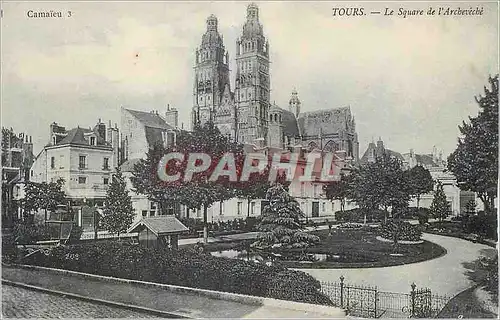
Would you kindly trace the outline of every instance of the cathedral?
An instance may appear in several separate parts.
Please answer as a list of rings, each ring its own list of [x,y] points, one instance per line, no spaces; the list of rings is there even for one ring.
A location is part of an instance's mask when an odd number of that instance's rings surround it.
[[[196,51],[193,96],[192,124],[213,121],[222,133],[241,143],[280,149],[288,149],[299,145],[309,151],[317,149],[329,152],[344,152],[346,156],[356,162],[359,158],[359,146],[354,117],[351,113],[350,107],[318,110],[313,112],[302,112],[297,90],[293,90],[286,110],[270,102],[270,74],[269,70],[270,58],[270,45],[264,34],[262,25],[259,19],[259,8],[253,3],[248,5],[246,19],[241,33],[236,42],[236,71],[234,89],[232,89],[230,80],[229,55],[224,45],[223,37],[218,30],[218,20],[213,14],[206,19],[206,30],[202,37],[201,45]]]

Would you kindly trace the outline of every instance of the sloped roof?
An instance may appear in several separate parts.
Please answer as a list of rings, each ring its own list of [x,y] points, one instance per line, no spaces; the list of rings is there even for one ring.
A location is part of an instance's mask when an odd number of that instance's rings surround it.
[[[270,108],[269,112],[277,112],[281,113],[283,128],[283,133],[287,136],[296,137],[300,135],[298,124],[295,115],[291,112],[287,110],[281,108],[274,104]]]
[[[283,128],[283,132],[288,136],[296,137],[300,135],[299,126],[299,125],[295,116],[292,112],[285,110],[283,110],[282,117]]]
[[[147,127],[168,130],[174,129],[171,125],[167,124],[165,120],[157,114],[156,113],[146,112],[134,110],[126,109],[127,111],[135,117],[142,123]]]
[[[130,227],[128,231],[129,233],[134,232],[139,232],[143,227],[147,228],[151,231],[156,235],[159,236],[159,235],[172,234],[184,232],[189,230],[186,226],[181,223],[176,217],[172,216],[160,216],[162,217],[157,217],[143,218]]]
[[[367,164],[370,157],[371,152],[374,151],[374,155],[375,157],[379,157],[383,155],[384,153],[389,155],[390,157],[394,157],[402,161],[404,161],[404,157],[399,153],[392,150],[385,148],[382,143],[382,145],[377,145],[373,142],[370,142],[365,152],[361,158],[359,162],[362,164]]]
[[[70,130],[69,130],[66,136],[60,141],[56,143],[59,144],[69,144],[69,143],[73,144],[77,144],[88,145],[88,143],[85,139],[84,136],[84,132],[82,128],[74,128]]]
[[[325,110],[320,110],[312,112],[307,112],[299,114],[298,121],[298,125],[300,132],[304,137],[311,136],[318,136],[319,134],[326,135],[338,133],[340,131],[348,129],[348,123],[351,119],[351,114],[350,107],[344,107],[340,108],[337,108]]]
[[[433,159],[432,155],[421,154],[417,154],[415,155],[417,162],[417,163],[428,166],[438,166],[438,165]]]
[[[87,129],[78,127],[72,129],[68,131],[66,136],[61,140],[57,142],[57,145],[70,144],[89,145],[90,142],[85,138],[85,134],[93,133],[97,136],[96,145],[102,146],[107,144],[103,137],[101,137],[99,133],[95,130]]]

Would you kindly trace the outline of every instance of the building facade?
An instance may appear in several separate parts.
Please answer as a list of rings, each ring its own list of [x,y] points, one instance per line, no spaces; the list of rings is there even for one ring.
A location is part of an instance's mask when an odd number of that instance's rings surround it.
[[[180,209],[180,205],[172,203],[166,208],[162,209],[154,202],[149,200],[146,195],[136,193],[131,182],[132,172],[135,164],[141,159],[145,159],[148,151],[156,145],[167,147],[175,144],[176,140],[178,121],[178,111],[174,108],[167,105],[165,113],[161,114],[157,111],[144,112],[121,107],[121,134],[122,155],[120,163],[120,167],[127,184],[133,207],[136,213],[136,217],[134,221],[138,221],[142,218],[154,217],[162,215],[179,214]]]
[[[112,173],[118,164],[119,131],[117,127],[107,126],[99,120],[93,129],[77,127],[69,130],[55,123],[50,125],[50,131],[49,142],[37,156],[31,168],[30,175],[30,180],[34,182],[54,182],[61,178],[65,181],[63,189],[71,200],[86,202],[90,200],[102,207]]]

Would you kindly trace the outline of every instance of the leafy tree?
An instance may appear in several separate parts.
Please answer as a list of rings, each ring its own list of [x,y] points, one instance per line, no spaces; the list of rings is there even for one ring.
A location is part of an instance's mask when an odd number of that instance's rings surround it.
[[[45,209],[45,220],[47,220],[48,211],[54,212],[59,204],[64,204],[66,197],[65,193],[62,189],[65,183],[64,179],[61,178],[54,182],[47,183],[47,182],[38,183],[34,182],[28,182],[25,187],[25,196],[22,202],[25,214],[41,209]]]
[[[103,217],[101,221],[103,228],[109,232],[115,234],[119,237],[120,233],[124,232],[129,228],[133,221],[135,215],[130,195],[129,195],[124,178],[119,168],[117,168],[108,189],[104,205]]]
[[[282,173],[277,175],[277,181],[269,181],[269,167],[265,167],[267,168],[261,173],[254,172],[250,174],[248,181],[240,181],[235,184],[236,189],[235,191],[237,196],[241,198],[245,198],[247,201],[247,217],[251,216],[250,215],[250,204],[252,200],[261,199],[265,199],[267,192],[267,190],[273,186],[277,183],[281,184],[286,190],[291,182],[286,180],[286,175]],[[239,173],[241,171],[240,167],[243,165],[243,161],[237,161],[238,171]]]
[[[242,161],[243,155],[243,146],[231,141],[223,135],[213,123],[209,122],[202,126],[197,124],[192,132],[180,131],[176,140],[176,145],[165,149],[161,146],[157,146],[147,154],[147,158],[140,161],[135,165],[132,180],[135,190],[140,193],[147,194],[150,199],[159,203],[164,207],[167,203],[178,202],[191,209],[203,209],[204,235],[204,242],[208,242],[208,230],[207,211],[210,206],[217,202],[233,198],[235,196],[234,185],[226,176],[214,181],[210,181],[211,176],[220,160],[226,152],[234,154],[238,163]],[[178,152],[184,155],[184,160],[168,164],[167,170],[170,175],[180,173],[180,178],[176,181],[168,183],[160,180],[157,174],[158,164],[163,155],[170,152]],[[184,181],[188,159],[191,153],[201,153],[208,154],[211,159],[211,164],[207,170],[197,173],[188,181]]]
[[[448,216],[450,212],[448,211],[450,210],[449,205],[447,201],[446,196],[444,192],[442,183],[438,181],[434,195],[433,201],[432,201],[430,209],[434,217],[439,219],[441,221]]]
[[[419,165],[408,170],[408,180],[410,192],[411,195],[416,198],[417,202],[417,209],[419,208],[419,204],[421,195],[429,192],[433,190],[434,182],[428,169],[427,169]]]
[[[278,247],[295,248],[304,248],[319,242],[319,237],[310,234],[306,232],[301,224],[300,218],[304,216],[297,201],[292,197],[288,193],[279,183],[276,186],[272,187],[267,191],[266,198],[270,203],[264,208],[258,228],[259,232],[257,237],[257,241],[252,244],[252,247],[267,249],[274,246]]]
[[[135,192],[147,195],[148,199],[158,204],[160,211],[163,211],[169,203],[180,203],[182,195],[182,182],[180,181],[172,182],[167,184],[160,180],[157,174],[158,164],[163,155],[168,152],[161,144],[157,144],[153,148],[149,150],[145,159],[142,159],[134,165],[131,180]],[[170,173],[178,169],[177,166],[169,166]]]
[[[485,96],[475,97],[480,109],[477,117],[469,117],[469,122],[464,122],[459,128],[462,135],[458,140],[458,144],[456,149],[448,158],[448,168],[456,176],[460,189],[476,192],[483,203],[486,213],[494,214],[494,200],[497,193],[498,182],[498,104],[499,84],[497,76],[489,78],[490,89],[485,87]]]
[[[408,185],[408,177],[402,169],[401,161],[387,154],[376,158],[375,162],[366,164],[359,167],[352,171],[352,176],[349,185],[349,197],[357,203],[364,212],[366,217],[366,213],[382,207],[386,212],[390,206],[393,208],[393,213],[396,213],[407,207],[410,197],[410,193]]]
[[[340,180],[332,181],[327,184],[323,186],[323,190],[325,191],[326,197],[332,201],[335,200],[339,200],[341,205],[341,211],[345,211],[345,203],[347,198],[348,200],[351,191],[350,186],[350,180],[351,182],[350,176],[345,174],[340,174]]]

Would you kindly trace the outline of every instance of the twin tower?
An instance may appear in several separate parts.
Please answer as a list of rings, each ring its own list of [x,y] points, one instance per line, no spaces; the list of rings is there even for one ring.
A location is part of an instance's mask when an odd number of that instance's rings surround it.
[[[218,20],[213,14],[206,19],[206,31],[202,37],[201,46],[196,49],[195,74],[194,79],[192,121],[193,125],[202,124],[210,120],[215,123],[222,133],[241,143],[250,143],[267,144],[268,126],[268,114],[270,107],[269,43],[264,36],[262,25],[259,21],[259,8],[253,3],[247,6],[247,16],[240,36],[236,42],[236,79],[233,92],[230,81],[229,55],[225,48],[222,37],[218,30]]]

